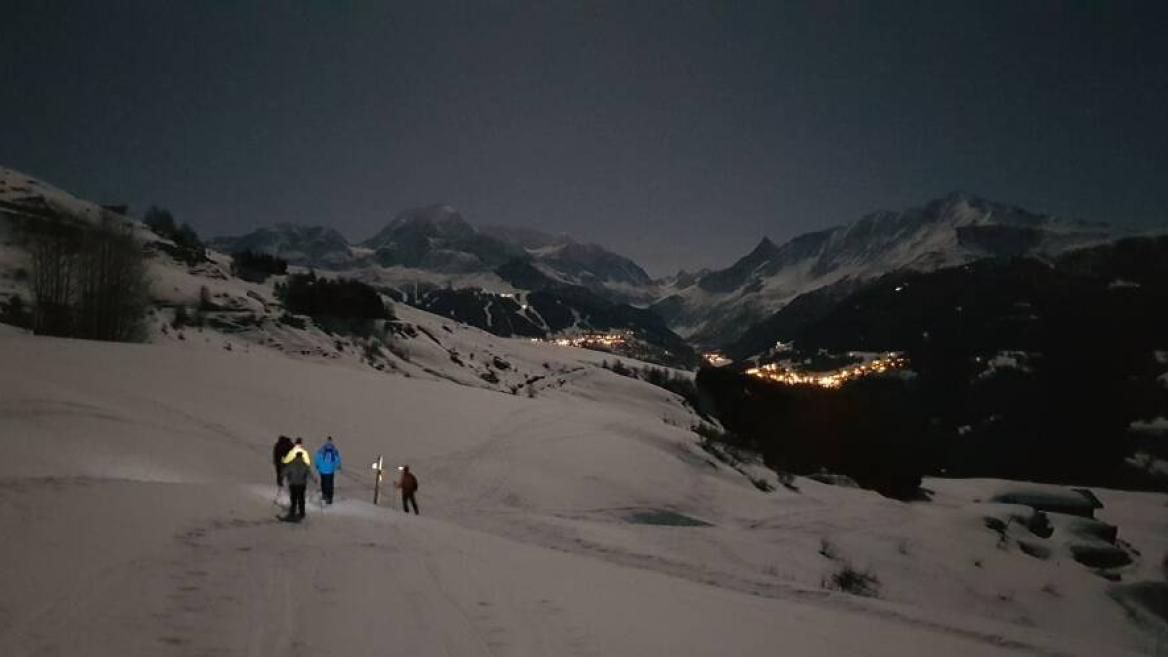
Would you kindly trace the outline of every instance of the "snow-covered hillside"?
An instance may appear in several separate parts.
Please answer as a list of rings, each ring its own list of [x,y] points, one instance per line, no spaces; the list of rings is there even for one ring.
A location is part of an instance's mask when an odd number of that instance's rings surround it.
[[[285,340],[260,344],[259,336],[188,327],[144,346],[39,338],[8,330],[0,340],[0,434],[7,457],[0,465],[0,522],[12,528],[0,542],[0,576],[14,605],[2,605],[0,637],[15,655],[66,652],[147,654],[153,651],[362,654],[385,643],[418,654],[739,654],[774,649],[793,655],[1154,654],[1156,620],[1143,630],[1112,597],[1116,586],[1069,558],[1063,534],[1047,540],[1052,558],[1027,557],[1022,542],[1042,542],[1017,525],[1001,533],[985,525],[1004,508],[986,502],[1009,482],[926,482],[937,494],[933,503],[903,504],[865,492],[797,478],[791,491],[758,466],[729,467],[703,451],[689,427],[700,420],[673,394],[597,367],[604,354],[494,336],[406,308],[399,319],[418,328],[395,372],[377,371],[321,334],[290,329]],[[314,506],[301,527],[276,523],[269,447],[278,433],[305,437],[311,447],[332,434],[346,457],[339,503],[323,511]],[[1143,555],[1123,574],[1126,582],[1156,580],[1168,544],[1162,495],[1098,491],[1106,506],[1101,513]],[[369,462],[378,456],[410,465],[421,479],[422,518],[401,516],[390,501],[372,507]],[[879,600],[826,591],[822,584],[850,563],[879,577]],[[541,372],[530,395],[506,389]],[[480,379],[488,361],[501,383]],[[777,489],[761,492],[743,472]]]
[[[52,213],[96,223],[108,212],[96,203],[80,199],[71,194],[52,185],[17,171],[0,166],[0,212],[8,212],[21,215],[42,216]]]
[[[1022,255],[1049,256],[1114,239],[1114,231],[1105,225],[1062,219],[955,193],[921,207],[899,212],[884,211],[870,214],[848,225],[796,237],[780,246],[764,238],[753,251],[728,268],[675,282],[654,307],[679,334],[701,344],[721,346],[731,343],[747,329],[784,306],[798,295],[846,280],[865,280],[897,270],[927,271],[964,264],[981,258]]]
[[[122,227],[133,232],[141,241],[170,241],[160,238],[142,224],[126,217],[124,207],[106,207],[77,197],[48,183],[9,168],[0,167],[0,306],[18,296],[25,305],[33,300],[28,286],[32,271],[28,239],[30,231],[34,232],[55,222],[64,222],[79,225],[93,225],[106,224]]]

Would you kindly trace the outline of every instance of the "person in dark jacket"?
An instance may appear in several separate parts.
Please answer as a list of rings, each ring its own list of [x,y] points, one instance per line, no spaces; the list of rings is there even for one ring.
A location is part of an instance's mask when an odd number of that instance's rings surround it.
[[[305,517],[305,499],[308,480],[313,478],[306,451],[303,458],[294,458],[283,464],[283,475],[289,489],[291,501],[287,514],[283,519],[289,521],[298,521]],[[297,446],[301,445],[302,441],[297,439]]]
[[[395,482],[395,487],[401,490],[402,496],[403,511],[408,514],[411,503],[412,504],[415,515],[419,515],[418,506],[415,497],[418,486],[417,478],[410,471],[409,466],[400,466],[401,475],[399,481]]]
[[[325,444],[318,449],[314,458],[316,469],[320,477],[320,484],[322,501],[327,504],[332,504],[334,495],[334,478],[336,471],[341,470],[341,458],[339,450],[335,446],[330,435]]]
[[[273,450],[273,461],[276,472],[277,487],[280,488],[282,484],[283,459],[293,447],[293,442],[288,436],[280,435],[275,444]]]

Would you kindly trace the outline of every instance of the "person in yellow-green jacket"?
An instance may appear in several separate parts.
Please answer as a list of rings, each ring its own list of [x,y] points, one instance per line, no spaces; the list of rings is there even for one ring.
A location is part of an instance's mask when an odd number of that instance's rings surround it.
[[[298,458],[302,459],[306,464],[311,466],[311,458],[307,450],[303,444],[303,438],[297,437],[293,446],[285,455],[282,460],[285,466],[289,464],[294,460]]]
[[[310,456],[304,447],[302,438],[297,438],[294,446],[283,459],[283,475],[289,490],[291,502],[287,515],[281,519],[289,521],[298,521],[305,517],[305,499],[307,483],[312,476]]]

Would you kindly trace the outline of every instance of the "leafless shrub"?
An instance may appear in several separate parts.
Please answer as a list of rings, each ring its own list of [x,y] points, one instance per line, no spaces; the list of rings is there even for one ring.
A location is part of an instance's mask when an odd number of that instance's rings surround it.
[[[850,594],[868,597],[879,597],[879,581],[876,575],[868,571],[858,569],[849,564],[845,563],[840,569],[830,575],[823,583],[824,588],[845,592]]]

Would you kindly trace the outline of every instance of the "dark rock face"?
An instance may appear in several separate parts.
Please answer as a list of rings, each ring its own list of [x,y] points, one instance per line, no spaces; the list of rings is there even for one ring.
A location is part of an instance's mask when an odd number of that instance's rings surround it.
[[[772,263],[772,258],[778,257],[778,247],[766,237],[748,254],[726,269],[709,273],[697,281],[697,285],[706,292],[729,293],[742,286],[761,269]]]

